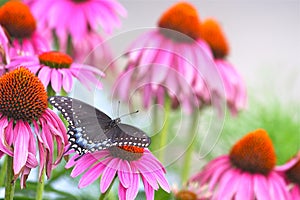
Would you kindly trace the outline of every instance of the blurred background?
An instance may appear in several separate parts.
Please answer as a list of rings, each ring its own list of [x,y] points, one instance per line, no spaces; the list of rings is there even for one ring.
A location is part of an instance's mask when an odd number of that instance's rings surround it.
[[[275,94],[278,99],[285,101],[296,101],[300,96],[299,89],[300,85],[300,1],[298,0],[191,0],[190,2],[197,8],[201,19],[202,20],[208,17],[214,17],[220,22],[228,39],[230,47],[230,52],[229,59],[235,66],[244,78],[249,90],[249,96],[261,96],[266,99],[269,92]],[[122,28],[116,31],[114,35],[124,32],[146,27],[155,27],[158,20],[163,12],[177,1],[171,0],[119,0],[128,12],[128,17],[123,20]],[[118,49],[126,48],[131,41],[127,40],[117,44],[118,46],[113,48],[114,51]]]

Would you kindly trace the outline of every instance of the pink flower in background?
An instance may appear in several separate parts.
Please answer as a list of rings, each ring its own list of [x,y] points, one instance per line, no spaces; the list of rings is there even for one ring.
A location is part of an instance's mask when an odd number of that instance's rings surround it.
[[[197,11],[191,4],[184,2],[179,2],[166,11],[159,20],[157,29],[149,31],[134,41],[126,53],[128,60],[126,67],[116,82],[114,88],[117,96],[128,102],[131,92],[138,90],[142,92],[142,97],[143,105],[147,108],[154,102],[164,105],[166,96],[171,99],[173,108],[177,108],[180,104],[186,112],[191,112],[205,105],[213,103],[218,101],[212,102],[212,96],[219,98],[222,97],[223,91],[222,85],[215,65],[212,59],[212,54],[210,48],[200,37],[201,29],[200,22]]]
[[[100,89],[102,86],[97,77],[104,77],[104,73],[94,67],[88,65],[80,64],[73,62],[72,58],[66,54],[59,52],[53,51],[42,53],[36,56],[25,56],[15,57],[11,62],[8,68],[13,69],[20,66],[24,65],[28,67],[31,71],[37,75],[45,86],[51,85],[52,89],[58,94],[63,88],[67,92],[71,91],[73,87],[73,78],[77,79],[84,85],[89,89],[91,89],[95,86]]]
[[[39,79],[27,69],[22,67],[3,75],[0,79],[0,152],[0,157],[6,154],[13,157],[13,170],[15,179],[21,174],[21,188],[25,187],[25,183],[32,168],[34,168],[39,164],[39,176],[40,178],[44,168],[48,179],[51,175],[51,171],[61,160],[64,152],[64,148],[68,143],[66,131],[63,123],[57,115],[53,111],[48,108],[47,95],[45,88]],[[39,154],[39,160],[36,158],[37,150]]]
[[[291,196],[291,199],[299,199],[300,197],[300,154],[296,155],[296,156],[286,163],[284,165],[276,167],[276,169],[275,170],[279,172],[285,178],[287,186],[288,189],[289,187],[289,192]]]
[[[247,100],[246,87],[244,82],[242,78],[238,72],[235,68],[230,62],[226,60],[226,56],[228,55],[229,51],[229,47],[227,41],[223,32],[219,24],[216,20],[212,19],[206,19],[201,26],[201,36],[209,45],[211,49],[214,56],[215,63],[219,71],[222,78],[222,81],[224,85],[226,96],[227,104],[232,114],[236,115],[239,110],[245,108]]]
[[[265,131],[261,129],[259,129],[246,135],[232,147],[229,155],[220,156],[207,164],[201,172],[193,176],[189,181],[191,183],[195,183],[199,184],[199,188],[208,188],[204,191],[202,191],[204,195],[208,193],[212,194],[211,199],[237,200],[241,199],[246,200],[251,200],[255,199],[259,200],[270,199],[286,200],[290,197],[285,183],[283,177],[277,172],[274,169],[276,161],[275,151],[271,140]]]
[[[0,25],[0,54],[1,58],[0,63],[0,76],[5,73],[6,69],[5,70],[5,65],[9,63],[10,61],[10,57],[9,53],[10,47],[9,40],[6,34],[4,29]]]
[[[84,173],[79,182],[79,188],[85,187],[92,183],[101,176],[100,187],[101,193],[105,193],[117,175],[119,181],[119,200],[130,200],[135,199],[139,189],[139,182],[141,178],[144,185],[144,190],[146,195],[146,199],[149,200],[154,199],[154,190],[158,190],[160,185],[166,192],[170,191],[167,181],[163,174],[167,173],[162,165],[152,154],[148,149],[129,146],[123,146],[121,147],[113,147],[108,149],[87,154],[75,162],[74,159],[78,158],[79,155],[73,156],[70,161],[66,164],[66,168],[74,167],[71,174],[72,177],[76,177],[81,174]]]
[[[111,56],[100,53],[102,54],[96,54],[97,52],[92,51],[96,48],[105,49],[105,52],[110,51],[106,46],[102,44],[102,37],[98,34],[101,29],[107,34],[111,34],[114,28],[118,28],[122,25],[118,15],[124,17],[128,14],[123,6],[115,0],[67,0],[27,0],[26,2],[39,20],[38,25],[41,30],[47,30],[53,33],[52,41],[58,44],[58,50],[66,53],[72,56],[76,61],[83,62],[82,57],[87,57],[91,53],[95,55],[91,55],[94,59],[86,60],[86,63],[104,69],[106,64],[111,61]],[[84,48],[80,48],[83,44]],[[84,45],[87,42],[89,44]]]
[[[115,71],[115,67],[112,62],[113,60],[113,56],[109,46],[107,42],[98,34],[94,32],[89,32],[85,37],[83,41],[83,39],[77,40],[73,40],[73,44],[74,48],[72,50],[72,54],[75,59],[77,62],[86,64],[94,66],[101,70],[106,72],[108,70]]]
[[[18,1],[10,1],[1,6],[0,11],[0,23],[2,27],[6,30],[11,41],[12,47],[10,50],[10,56],[23,55],[31,55],[45,51],[49,50],[50,48],[49,42],[38,32],[36,30],[36,22],[28,6]]]

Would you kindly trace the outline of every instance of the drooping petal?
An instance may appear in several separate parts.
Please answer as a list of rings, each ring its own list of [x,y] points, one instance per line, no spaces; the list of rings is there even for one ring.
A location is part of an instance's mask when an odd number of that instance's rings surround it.
[[[257,200],[271,199],[269,191],[269,188],[268,183],[266,177],[260,174],[255,174],[254,177],[254,188],[255,196]]]
[[[247,173],[242,173],[240,179],[240,184],[238,186],[237,191],[235,197],[236,200],[250,200],[254,199],[254,195],[253,180],[251,176],[251,174]]]
[[[144,188],[147,200],[154,200],[154,188],[151,187],[151,186],[143,176],[144,175],[141,175],[143,184],[144,184]]]
[[[15,128],[16,133],[17,133],[15,142],[14,143],[14,151],[13,166],[14,172],[15,174],[19,174],[21,170],[25,165],[27,161],[28,154],[28,150],[29,140],[30,134],[25,125],[23,121],[17,121]]]
[[[103,173],[100,184],[100,191],[103,193],[107,190],[115,176],[116,172],[119,167],[119,159],[112,159],[108,164],[103,172]]]
[[[94,182],[103,172],[104,168],[105,170],[105,165],[101,164],[103,163],[98,163],[87,171],[81,178],[78,185],[79,188],[82,188],[87,186]]]
[[[130,164],[128,162],[124,160],[120,160],[120,170],[118,171],[118,175],[120,182],[123,186],[123,187],[128,188],[130,185],[132,181],[132,172]]]

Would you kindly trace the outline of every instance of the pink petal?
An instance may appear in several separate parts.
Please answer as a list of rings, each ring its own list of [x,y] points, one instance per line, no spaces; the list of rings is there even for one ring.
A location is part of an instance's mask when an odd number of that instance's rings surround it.
[[[60,72],[56,69],[52,69],[51,72],[51,85],[53,89],[56,93],[59,93],[61,91],[62,83],[62,76]]]
[[[126,193],[126,199],[131,200],[131,199],[135,199],[135,198],[137,195],[139,187],[139,175],[137,173],[133,173],[132,180],[131,184],[129,188],[127,188]]]
[[[72,73],[68,73],[70,72],[66,70],[61,70],[61,71],[63,78],[63,86],[64,90],[68,93],[72,90],[73,82],[73,78],[71,74]]]
[[[129,187],[131,182],[132,182],[132,171],[130,166],[128,162],[129,161],[124,160],[120,160],[120,170],[118,172],[118,176],[121,184],[126,188],[128,188]]]
[[[254,174],[254,190],[256,199],[259,200],[271,199],[269,191],[269,185],[268,187],[267,177],[263,176],[265,175],[258,174]]]
[[[19,174],[21,170],[25,165],[28,157],[28,151],[29,139],[30,135],[29,131],[25,125],[24,122],[20,121],[17,121],[14,131],[17,132],[16,139],[14,145],[14,155],[13,166],[14,172],[15,174]]]
[[[110,161],[106,167],[103,173],[100,184],[100,191],[103,193],[107,190],[115,176],[117,169],[119,169],[119,159],[115,158]]]
[[[13,130],[9,130],[13,127],[9,127],[9,126],[8,122],[6,117],[2,117],[2,119],[0,119],[0,141],[0,152],[2,152],[10,156],[14,156],[13,155],[12,149],[5,136],[5,135],[9,134],[11,138],[12,136],[13,138]],[[5,133],[5,131],[7,132],[9,133]],[[7,128],[11,128],[9,129]]]
[[[146,195],[146,199],[149,200],[154,200],[154,190],[144,177],[142,175],[142,179],[144,186],[144,190]]]
[[[126,199],[126,188],[122,186],[124,185],[120,184],[119,185],[119,190],[118,191],[119,199],[122,200]]]
[[[76,164],[71,173],[71,177],[73,177],[73,178],[84,172],[86,170],[91,166],[93,165],[93,163],[97,162],[97,158],[96,160],[93,155],[89,154],[88,154],[84,156],[78,160]]]
[[[38,162],[35,156],[35,155],[30,152],[28,154],[28,158],[26,163],[26,167],[30,168],[34,168],[38,166]]]
[[[79,188],[82,188],[87,186],[94,182],[102,173],[106,166],[101,163],[98,163],[87,171],[81,178],[78,185]]]
[[[237,189],[236,195],[235,196],[235,200],[250,200],[254,199],[254,196],[252,175],[247,173],[242,173],[240,179],[240,183]]]
[[[226,199],[232,199],[235,194],[240,181],[240,176],[239,171],[235,170],[230,170],[232,171],[228,171],[223,174],[219,184],[218,192],[217,195],[219,200]]]
[[[38,74],[38,77],[41,81],[45,87],[47,87],[50,81],[51,73],[52,70],[49,67],[45,66],[41,68]],[[54,68],[53,70],[55,70]]]

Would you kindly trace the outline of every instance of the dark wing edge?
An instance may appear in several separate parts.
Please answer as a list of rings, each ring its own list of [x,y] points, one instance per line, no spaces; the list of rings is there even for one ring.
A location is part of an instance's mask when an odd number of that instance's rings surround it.
[[[106,132],[105,131],[106,136],[112,139],[113,143],[117,146],[126,146],[126,145],[130,146],[134,146],[144,148],[148,147],[151,143],[151,138],[147,136],[145,132],[140,129],[133,126],[126,124],[120,123]]]

